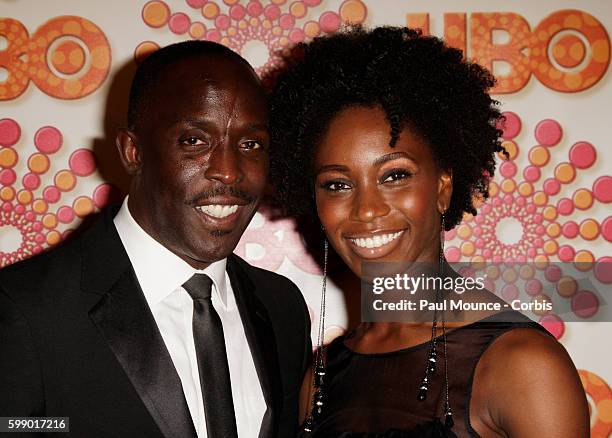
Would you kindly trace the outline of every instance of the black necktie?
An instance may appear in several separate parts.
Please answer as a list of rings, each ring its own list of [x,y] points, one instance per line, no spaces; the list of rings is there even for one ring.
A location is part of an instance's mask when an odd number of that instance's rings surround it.
[[[211,297],[212,280],[205,274],[195,274],[182,286],[194,300],[194,308],[192,325],[201,387],[204,407],[208,438],[238,438],[231,388],[231,383],[224,339],[222,323],[212,304]]]

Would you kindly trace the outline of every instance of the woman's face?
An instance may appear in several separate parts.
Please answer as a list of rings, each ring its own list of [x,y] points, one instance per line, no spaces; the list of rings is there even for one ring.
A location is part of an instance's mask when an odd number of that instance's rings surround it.
[[[394,148],[389,147],[390,126],[382,109],[375,107],[351,107],[340,112],[333,118],[314,154],[315,192],[318,215],[331,244],[355,274],[361,277],[362,262],[434,262],[439,255],[440,215],[449,206],[452,189],[452,180],[448,173],[439,170],[427,143],[410,128],[404,128]]]

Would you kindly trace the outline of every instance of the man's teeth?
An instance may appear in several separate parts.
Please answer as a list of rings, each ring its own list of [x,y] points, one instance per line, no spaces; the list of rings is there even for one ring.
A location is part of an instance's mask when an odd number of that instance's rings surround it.
[[[400,231],[395,233],[389,234],[377,235],[371,238],[363,238],[351,239],[351,241],[360,247],[369,249],[376,248],[383,246],[399,237],[404,231]]]
[[[195,207],[200,211],[208,215],[218,218],[223,218],[228,216],[236,212],[239,206],[237,205],[223,205],[214,204],[210,205],[207,205]]]

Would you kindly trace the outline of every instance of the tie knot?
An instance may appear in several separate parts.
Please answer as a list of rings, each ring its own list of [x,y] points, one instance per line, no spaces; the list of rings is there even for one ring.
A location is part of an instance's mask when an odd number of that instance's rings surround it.
[[[194,274],[188,281],[183,284],[183,288],[189,293],[193,300],[205,299],[210,299],[211,295],[211,288],[213,283],[210,277],[204,274]]]

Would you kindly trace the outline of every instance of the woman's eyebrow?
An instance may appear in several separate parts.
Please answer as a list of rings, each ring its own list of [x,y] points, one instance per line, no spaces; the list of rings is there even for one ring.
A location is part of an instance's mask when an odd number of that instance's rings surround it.
[[[316,169],[315,174],[318,174],[327,171],[331,171],[348,172],[348,167],[342,165],[336,164],[330,164],[328,165],[324,165]]]
[[[411,159],[411,158],[407,153],[398,151],[399,152],[395,152],[387,154],[376,159],[373,164],[376,165],[374,166],[380,165],[398,158],[406,158]]]

